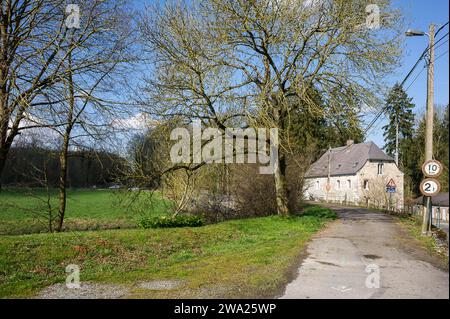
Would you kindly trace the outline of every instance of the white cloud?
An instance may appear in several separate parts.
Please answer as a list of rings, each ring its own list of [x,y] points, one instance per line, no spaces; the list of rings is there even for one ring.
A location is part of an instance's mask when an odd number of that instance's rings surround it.
[[[155,120],[151,119],[149,115],[144,113],[138,113],[133,116],[123,119],[117,119],[112,121],[112,126],[119,129],[145,130],[146,129],[151,126],[155,124],[156,122]]]
[[[19,125],[20,133],[15,139],[13,143],[15,145],[22,144],[26,144],[38,142],[38,144],[48,147],[54,147],[60,137],[58,133],[55,130],[48,127],[39,127],[40,125],[44,126],[44,123],[40,121],[36,118],[30,115],[26,115],[26,117],[21,121]],[[12,123],[10,120],[10,126]]]

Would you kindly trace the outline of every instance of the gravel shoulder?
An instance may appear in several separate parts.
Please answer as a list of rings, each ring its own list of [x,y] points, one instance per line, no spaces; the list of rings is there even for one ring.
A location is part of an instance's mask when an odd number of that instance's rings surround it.
[[[69,287],[65,284],[60,283],[49,286],[40,291],[40,293],[35,297],[38,299],[113,299],[126,298],[130,297],[132,291],[136,289],[152,291],[167,290],[175,289],[184,283],[176,280],[156,280],[154,281],[143,281],[136,284],[135,287],[128,285],[111,284],[87,282],[88,283],[82,283],[77,287]]]

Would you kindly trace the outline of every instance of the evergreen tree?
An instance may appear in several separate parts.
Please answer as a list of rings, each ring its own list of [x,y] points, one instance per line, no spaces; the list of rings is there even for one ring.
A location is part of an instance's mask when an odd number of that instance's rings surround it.
[[[425,114],[420,119],[414,134],[413,139],[409,141],[407,147],[403,148],[407,154],[407,162],[404,161],[405,185],[405,189],[406,193],[414,197],[420,195],[419,184],[424,179],[421,169],[422,165],[425,161],[424,147],[425,143]],[[439,178],[442,187],[440,192],[448,192],[449,188],[449,108],[447,104],[446,108],[436,107],[436,112],[434,116],[433,143],[433,157],[441,162],[444,167],[443,173]]]
[[[314,145],[313,156],[314,161],[320,156],[330,147],[337,147],[345,145],[347,140],[351,139],[356,143],[364,142],[364,134],[361,125],[362,122],[357,113],[357,101],[352,99],[335,101],[332,102],[322,97],[316,89],[310,87],[309,92],[309,99],[319,106],[322,112],[313,112],[307,104],[303,103],[297,99],[292,99],[290,103],[297,103],[295,111],[290,114],[290,134],[291,140],[301,154],[306,150],[311,151],[310,147]]]
[[[407,160],[403,160],[403,169],[405,181],[405,195],[412,197],[416,197],[421,195],[419,188],[419,186],[423,178],[421,167],[424,161],[425,157],[424,147],[425,143],[425,116],[423,115],[418,122],[412,139],[407,142],[404,149],[405,151]]]
[[[405,148],[407,148],[409,143],[406,141],[412,139],[414,131],[414,114],[412,111],[415,105],[411,102],[413,98],[409,98],[406,93],[400,85],[396,83],[390,92],[386,100],[387,112],[389,123],[383,127],[383,135],[386,143],[385,146],[386,153],[392,156],[395,154],[396,144],[396,125],[398,121],[399,155],[399,164],[402,169],[405,161],[409,160],[404,158],[406,154]]]
[[[434,158],[442,163],[444,167],[443,172],[439,179],[442,187],[441,190],[443,192],[448,192],[449,188],[449,172],[448,168],[449,162],[449,109],[448,105],[445,107],[438,107],[435,115],[433,145],[433,154]]]

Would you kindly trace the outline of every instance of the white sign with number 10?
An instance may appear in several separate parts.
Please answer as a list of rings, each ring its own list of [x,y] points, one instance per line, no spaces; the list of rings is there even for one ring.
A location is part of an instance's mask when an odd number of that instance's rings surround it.
[[[437,177],[441,175],[443,170],[442,168],[443,168],[442,164],[439,161],[435,160],[428,160],[430,161],[426,161],[422,166],[422,170],[423,174],[427,177]]]

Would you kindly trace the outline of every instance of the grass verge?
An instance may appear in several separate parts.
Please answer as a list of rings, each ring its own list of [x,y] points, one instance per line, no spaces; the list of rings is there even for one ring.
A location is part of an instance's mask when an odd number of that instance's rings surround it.
[[[229,221],[217,224],[194,228],[155,229],[143,230],[139,229],[73,232],[54,234],[37,234],[0,237],[0,297],[31,297],[44,287],[52,284],[65,282],[65,267],[69,264],[80,265],[82,282],[96,282],[125,284],[130,286],[130,297],[155,298],[241,298],[274,297],[287,282],[289,277],[289,270],[298,258],[307,241],[331,218],[336,217],[326,208],[309,207],[305,209],[307,215],[285,218],[276,216]],[[181,280],[183,285],[173,290],[147,290],[136,288],[136,282],[161,279]]]
[[[427,250],[430,255],[435,256],[439,259],[442,268],[447,270],[449,269],[448,246],[445,244],[446,240],[438,239],[436,238],[436,234],[438,234],[438,230],[433,231],[433,236],[423,236],[421,229],[421,220],[413,216],[402,216],[394,215],[399,223],[407,230],[409,234],[417,240],[420,244],[423,247]],[[441,244],[444,243],[444,245]]]

